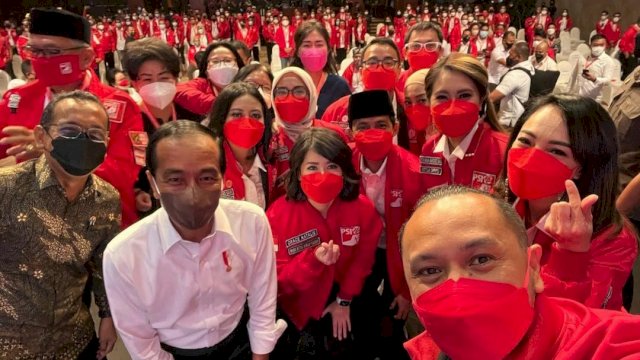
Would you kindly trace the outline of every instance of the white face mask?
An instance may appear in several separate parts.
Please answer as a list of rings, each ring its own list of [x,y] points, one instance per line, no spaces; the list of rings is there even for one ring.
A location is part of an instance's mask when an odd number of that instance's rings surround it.
[[[462,19],[461,21],[462,25],[466,25],[465,26],[468,24],[468,20],[466,19]]]
[[[231,83],[232,79],[234,78],[238,71],[238,67],[234,64],[229,66],[222,64],[212,67],[207,70],[208,79],[213,82],[216,86],[222,87],[226,86]]]
[[[163,109],[167,107],[173,101],[176,91],[176,87],[175,83],[165,82],[153,82],[155,83],[147,84],[140,88],[139,93],[141,97],[145,103],[155,108],[159,109]]]
[[[617,23],[618,22],[620,18],[619,17],[615,17],[612,19],[614,20],[612,21]]]
[[[604,53],[605,47],[601,46],[597,46],[599,47],[592,47],[592,54],[594,57],[598,57]]]
[[[103,25],[99,25],[97,26],[98,30],[102,31],[103,29],[104,31],[104,26]]]
[[[283,20],[282,23],[283,26],[287,26],[289,25],[289,21],[287,20]]]
[[[555,29],[548,29],[547,32],[548,35],[554,35],[555,33]]]

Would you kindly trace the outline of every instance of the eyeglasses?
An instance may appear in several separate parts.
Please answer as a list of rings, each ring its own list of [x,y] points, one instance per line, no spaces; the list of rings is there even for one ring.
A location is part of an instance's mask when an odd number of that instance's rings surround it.
[[[365,61],[364,60],[364,64],[368,69],[372,70],[377,69],[381,64],[384,69],[389,70],[394,69],[399,62],[399,61],[393,58],[389,57],[387,57],[381,60],[377,58],[373,57],[375,58],[370,58]]]
[[[424,49],[429,52],[433,52],[438,50],[441,46],[441,42],[431,42],[423,43],[415,42],[411,42],[406,45],[408,51],[413,52],[417,52],[421,50],[422,49]]]
[[[230,66],[235,64],[237,62],[233,59],[226,58],[224,59],[212,59],[208,60],[208,65],[211,66],[218,66],[222,64],[223,64],[226,66]]]
[[[62,54],[63,52],[83,49],[89,47],[85,45],[81,46],[68,48],[40,48],[29,45],[25,46],[25,51],[30,55],[36,57],[45,57],[56,56]]]
[[[271,94],[271,90],[272,90],[271,86],[267,85],[263,85],[256,83],[252,81],[246,81],[247,83],[252,85],[256,87],[257,89],[261,89],[267,94]]]
[[[297,99],[303,99],[308,97],[308,93],[307,89],[303,86],[297,86],[290,90],[290,89],[283,87],[279,87],[275,88],[274,93],[276,99],[282,99],[286,97],[290,94]]]
[[[99,143],[105,143],[107,138],[107,132],[101,129],[96,128],[92,128],[85,130],[81,127],[77,125],[72,124],[68,124],[58,125],[55,124],[48,127],[58,127],[57,135],[63,138],[70,139],[78,139],[82,135],[94,142]]]

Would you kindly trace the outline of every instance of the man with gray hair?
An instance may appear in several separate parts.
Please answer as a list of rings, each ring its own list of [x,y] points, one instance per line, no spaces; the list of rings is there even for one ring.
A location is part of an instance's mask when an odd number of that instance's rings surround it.
[[[525,227],[513,208],[502,200],[480,191],[459,186],[449,186],[436,189],[423,198],[401,233],[401,248],[405,275],[417,315],[428,331],[404,344],[413,360],[438,359],[587,359],[636,358],[640,353],[640,318],[621,312],[588,308],[573,300],[548,297],[543,294],[544,286],[540,273],[542,249],[538,244],[529,245]]]

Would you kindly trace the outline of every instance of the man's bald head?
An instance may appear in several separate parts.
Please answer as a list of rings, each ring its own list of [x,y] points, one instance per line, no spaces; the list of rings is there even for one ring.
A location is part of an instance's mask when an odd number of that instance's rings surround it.
[[[542,53],[546,54],[548,52],[549,46],[549,45],[547,41],[542,41],[537,45],[535,49],[536,53]]]

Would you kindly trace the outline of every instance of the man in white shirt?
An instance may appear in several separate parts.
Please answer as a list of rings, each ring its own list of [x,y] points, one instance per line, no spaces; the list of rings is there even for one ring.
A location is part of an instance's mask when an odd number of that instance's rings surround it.
[[[528,59],[531,63],[536,71],[558,71],[557,63],[550,57],[548,56],[549,46],[548,42],[542,40],[535,48],[534,54]]]
[[[576,67],[572,73],[570,84],[574,84],[577,86],[579,95],[589,97],[599,102],[602,100],[602,93],[604,85],[610,84],[615,77],[615,71],[613,59],[607,55],[604,51],[606,47],[606,39],[603,35],[597,34],[590,39],[591,50],[591,54],[585,59],[581,57],[576,64]]]
[[[499,122],[503,125],[509,127],[513,127],[524,111],[524,104],[529,98],[529,94],[531,83],[531,78],[535,73],[533,66],[528,60],[529,56],[529,49],[526,42],[519,42],[512,47],[506,62],[510,69],[503,77],[496,89],[491,92],[489,99],[494,103],[500,101]]]
[[[219,139],[205,127],[196,122],[177,120],[165,124],[156,131],[148,144],[147,153],[148,177],[156,197],[160,199],[162,208],[130,227],[111,242],[104,254],[104,271],[105,285],[116,327],[132,359],[176,360],[185,359],[267,359],[286,325],[283,321],[275,321],[277,283],[272,235],[266,216],[260,208],[248,202],[220,199],[223,168],[221,164]]]
[[[516,40],[516,36],[513,32],[509,31],[503,36],[501,43],[496,45],[496,46],[491,53],[488,67],[489,83],[489,91],[492,91],[499,83],[502,77],[509,69],[506,63],[506,60],[509,55],[509,51],[513,46]]]

